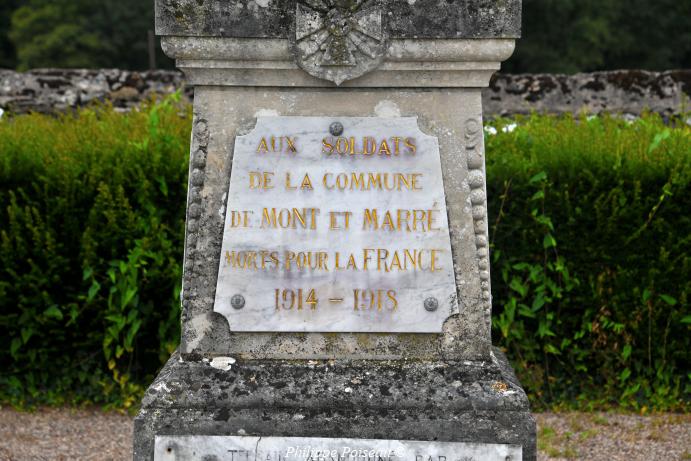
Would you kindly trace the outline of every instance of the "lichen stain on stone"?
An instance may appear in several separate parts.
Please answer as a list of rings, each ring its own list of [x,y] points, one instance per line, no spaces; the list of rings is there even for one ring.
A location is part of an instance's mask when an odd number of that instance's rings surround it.
[[[221,200],[221,206],[218,211],[218,214],[221,219],[224,219],[225,217],[226,205],[227,193],[224,193]]]
[[[495,381],[491,386],[494,391],[499,392],[506,392],[509,388],[508,384],[504,382],[500,381]]]
[[[187,351],[193,351],[198,346],[206,334],[211,328],[211,323],[205,315],[200,315],[190,319],[188,325],[188,335],[186,336],[187,342]]]
[[[226,408],[221,408],[218,412],[214,417],[215,422],[216,421],[226,421],[228,420],[230,416],[230,411]]]
[[[400,109],[396,103],[392,101],[388,100],[382,100],[375,106],[374,111],[378,117],[389,118],[401,117],[401,113]]]
[[[177,1],[172,1],[170,4],[170,8],[172,9],[175,20],[181,25],[186,28],[190,26],[190,19],[195,17],[196,10],[193,4],[187,2]]]
[[[275,116],[280,116],[279,112],[273,109],[265,109],[261,108],[263,109],[258,109],[254,114],[255,119],[256,118],[260,117]]]
[[[325,345],[324,343],[324,348],[327,353],[330,353],[338,349],[339,334],[335,333],[323,333],[322,336],[324,339]]]
[[[152,385],[151,389],[157,392],[161,392],[162,391],[168,393],[170,392],[170,388],[167,386],[165,381],[159,381]]]
[[[236,363],[236,359],[232,357],[214,357],[210,362],[210,366],[223,371],[227,371],[231,369],[232,365]]]
[[[357,344],[364,349],[369,349],[372,345],[372,343],[371,338],[369,334],[356,334],[355,337]]]

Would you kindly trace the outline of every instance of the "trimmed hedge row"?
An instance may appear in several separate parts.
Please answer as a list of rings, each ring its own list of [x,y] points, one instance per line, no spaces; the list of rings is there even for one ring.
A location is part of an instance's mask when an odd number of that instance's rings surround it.
[[[179,330],[179,288],[181,272],[191,111],[169,100],[123,115],[108,107],[89,109],[56,118],[35,114],[0,121],[0,399],[21,406],[37,403],[72,403],[91,402],[129,408],[137,402],[145,385],[177,345]]]
[[[511,132],[488,137],[487,151],[490,234],[493,247],[494,340],[507,350],[524,384],[537,405],[571,404],[579,407],[621,405],[640,409],[687,409],[691,392],[691,316],[689,310],[691,280],[691,129],[687,126],[667,127],[656,116],[647,116],[633,124],[611,118],[582,119],[535,117],[520,121],[520,127]]]
[[[691,257],[691,128],[666,126],[652,114],[632,124],[612,118],[578,119],[534,116],[514,121],[498,120],[486,136],[490,229],[493,251],[494,341],[506,349],[536,407],[561,405],[572,407],[621,405],[640,409],[687,410],[691,388],[689,380]],[[183,244],[185,191],[191,110],[171,98],[123,115],[108,107],[98,107],[55,118],[32,114],[0,121],[0,401],[19,406],[91,402],[121,408],[135,406],[144,388],[176,346],[179,334],[179,290]]]

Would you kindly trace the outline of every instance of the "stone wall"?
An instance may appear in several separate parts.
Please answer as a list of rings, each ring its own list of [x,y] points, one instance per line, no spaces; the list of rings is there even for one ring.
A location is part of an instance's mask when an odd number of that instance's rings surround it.
[[[667,117],[689,111],[689,98],[691,94],[691,69],[665,72],[627,71],[603,72],[573,75],[529,74],[517,75],[497,74],[482,95],[487,116],[525,114],[535,111],[543,113],[576,113],[584,110],[592,114],[607,112],[636,116],[646,109],[659,113]],[[162,95],[171,93],[184,85],[182,74],[176,71],[131,72],[114,69],[92,70],[39,69],[23,73],[0,69],[0,109],[10,113],[25,113],[31,111],[47,113],[66,110],[98,101],[110,100],[117,109],[127,110],[154,94]],[[185,88],[183,92],[187,99],[194,97],[191,89]]]
[[[620,71],[587,73],[572,75],[526,74],[521,75],[499,74],[495,75],[490,84],[490,88],[483,93],[483,104],[487,114],[500,115],[529,114],[533,111],[544,113],[577,113],[583,111],[592,114],[599,114],[604,112],[625,114],[636,116],[647,110],[659,113],[666,117],[688,113],[691,108],[689,101],[691,94],[691,70],[683,70],[663,72],[630,71]]]
[[[0,108],[11,113],[25,113],[31,111],[45,113],[68,110],[97,101],[109,100],[118,109],[126,110],[155,94],[162,95],[169,94],[184,86],[182,74],[176,71],[157,71],[137,72],[114,69],[95,69],[91,70],[73,69],[38,69],[23,73],[0,69]],[[193,94],[191,88],[185,90],[186,97],[191,99]]]

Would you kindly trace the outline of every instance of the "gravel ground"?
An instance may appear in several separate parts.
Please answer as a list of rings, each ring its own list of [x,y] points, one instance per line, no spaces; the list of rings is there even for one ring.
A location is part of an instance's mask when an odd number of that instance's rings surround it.
[[[603,413],[545,413],[537,414],[538,426],[539,461],[569,460],[574,459],[613,461],[691,460],[691,415],[666,414],[650,416],[644,416]],[[0,460],[131,460],[131,442],[132,420],[129,416],[116,413],[105,413],[97,409],[41,409],[32,413],[20,413],[8,408],[0,408]]]
[[[0,408],[0,461],[41,460],[118,460],[131,459],[132,427],[132,417],[114,412],[105,413],[98,409],[41,409],[32,413],[17,412],[8,408]]]
[[[537,413],[539,461],[573,460],[642,461],[658,460],[662,461],[691,460],[691,415],[667,414],[648,416],[606,413]]]

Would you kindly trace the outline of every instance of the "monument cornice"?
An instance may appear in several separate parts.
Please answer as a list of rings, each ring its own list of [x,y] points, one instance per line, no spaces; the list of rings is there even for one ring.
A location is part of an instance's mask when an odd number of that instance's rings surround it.
[[[296,64],[289,39],[170,36],[162,37],[162,46],[168,56],[177,60],[177,67],[184,71],[190,84],[207,86],[335,87],[336,83],[315,77],[305,72]],[[515,43],[514,39],[497,38],[493,39],[391,39],[383,61],[375,70],[357,78],[343,82],[341,86],[346,88],[399,87],[456,87],[481,88],[487,86],[492,75],[513,52]]]

